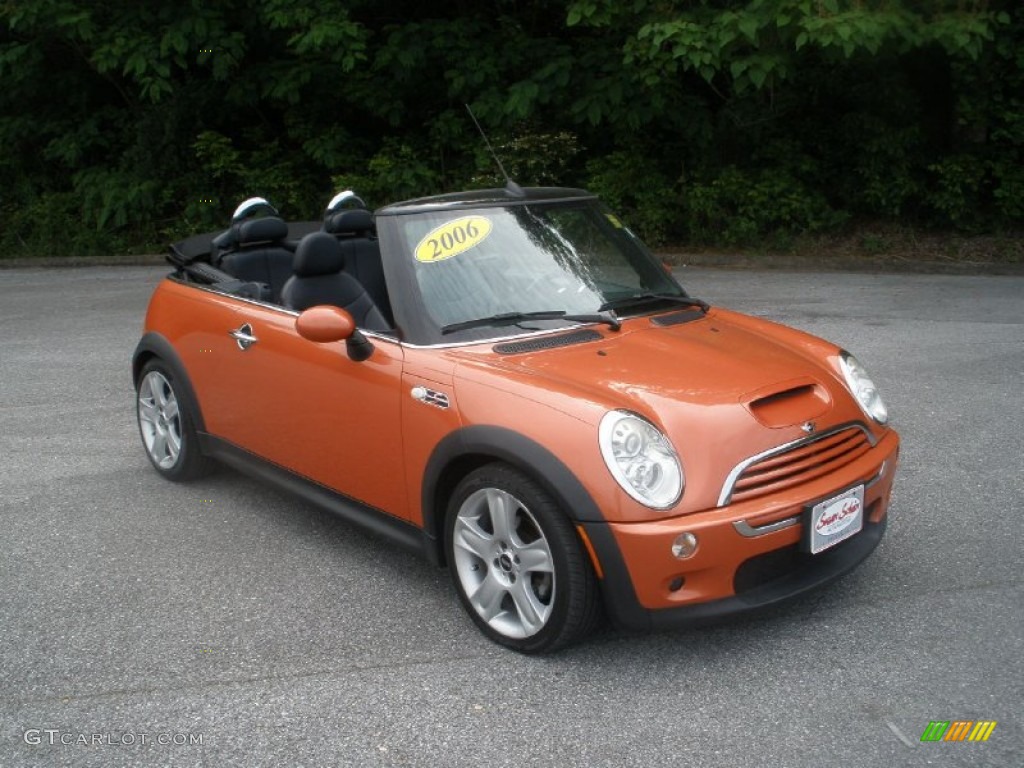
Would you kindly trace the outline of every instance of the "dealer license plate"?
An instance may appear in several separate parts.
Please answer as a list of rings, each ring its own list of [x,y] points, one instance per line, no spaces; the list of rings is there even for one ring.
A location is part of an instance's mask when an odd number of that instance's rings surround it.
[[[809,547],[812,554],[820,553],[855,535],[863,529],[864,485],[858,485],[836,496],[816,504],[811,509],[808,519]]]

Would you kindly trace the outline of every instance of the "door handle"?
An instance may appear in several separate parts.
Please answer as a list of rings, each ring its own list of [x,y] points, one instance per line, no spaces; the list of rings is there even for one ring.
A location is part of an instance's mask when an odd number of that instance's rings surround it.
[[[253,330],[250,324],[245,323],[237,329],[228,332],[230,336],[236,340],[239,348],[243,351],[247,350],[259,340],[253,334]]]

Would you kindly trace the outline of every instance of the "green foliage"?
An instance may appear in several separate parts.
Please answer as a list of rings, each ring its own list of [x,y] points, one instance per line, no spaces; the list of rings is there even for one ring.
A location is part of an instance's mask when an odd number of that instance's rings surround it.
[[[679,235],[682,208],[680,194],[676,184],[649,158],[621,151],[591,160],[587,166],[587,188],[597,194],[631,226],[644,240],[653,245],[660,245]]]
[[[969,224],[978,207],[979,197],[985,175],[985,165],[972,155],[955,155],[946,157],[940,162],[929,165],[927,169],[933,173],[933,184],[927,198],[930,204],[941,217],[958,225]]]
[[[735,245],[752,245],[772,234],[790,235],[801,233],[811,233],[838,226],[845,220],[846,216],[830,207],[822,194],[811,189],[783,171],[769,170],[749,174],[730,166],[710,183],[697,183],[690,186],[687,195],[692,237],[699,242]]]
[[[599,193],[652,243],[690,237],[709,242],[741,243],[833,227],[850,215],[975,230],[1019,227],[1024,220],[1024,6],[1004,0],[592,0],[436,4],[428,8],[408,0],[226,0],[180,3],[62,0],[5,0],[0,12],[0,255],[121,250],[222,225],[239,198],[261,193],[294,219],[314,217],[337,187],[354,187],[375,203],[502,181],[462,106],[470,102],[509,172],[522,184],[584,185]]]
[[[503,140],[496,136],[491,138],[496,153],[507,173],[514,179],[528,179],[531,185],[541,185],[556,186],[565,184],[566,180],[574,177],[574,164],[580,152],[577,136],[569,131],[550,133],[532,130],[522,125],[511,137]],[[503,186],[505,182],[493,158],[481,141],[475,152],[475,164],[477,171],[469,181],[471,187],[488,187]]]
[[[989,164],[993,187],[992,192],[997,216],[1004,221],[1024,222],[1024,166],[1019,162],[1011,162],[1003,160]]]
[[[369,203],[376,205],[426,195],[437,189],[438,175],[428,162],[423,159],[412,146],[395,141],[389,141],[366,163],[366,172],[352,172],[336,175],[333,180],[336,188],[354,188]]]
[[[860,112],[848,116],[838,132],[851,149],[844,165],[849,167],[848,175],[839,180],[839,188],[848,207],[871,215],[896,218],[904,213],[920,196],[923,190],[918,171],[921,159],[914,156],[923,139],[917,126],[892,124],[875,114]]]
[[[918,11],[917,4],[875,0],[752,0],[744,3],[708,2],[691,3],[638,0],[627,4],[614,0],[578,0],[569,4],[566,24],[629,30],[624,47],[626,63],[638,65],[646,74],[648,82],[655,83],[668,76],[693,73],[710,84],[737,92],[777,87],[794,75],[800,54],[811,52],[831,60],[848,60],[860,55],[876,55],[888,48],[903,52],[935,43],[949,51],[977,60],[986,43],[994,38],[993,26],[1003,17],[986,9],[987,3],[948,0],[929,3],[930,11]]]

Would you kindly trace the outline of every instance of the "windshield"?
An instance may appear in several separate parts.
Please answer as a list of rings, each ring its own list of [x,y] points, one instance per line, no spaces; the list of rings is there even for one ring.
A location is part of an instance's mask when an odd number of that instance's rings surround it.
[[[563,203],[540,203],[429,212],[399,217],[399,230],[427,312],[439,328],[500,315],[562,311],[569,315],[594,313],[617,300],[642,294],[686,295],[622,222],[594,201]],[[502,335],[515,329],[502,328]]]

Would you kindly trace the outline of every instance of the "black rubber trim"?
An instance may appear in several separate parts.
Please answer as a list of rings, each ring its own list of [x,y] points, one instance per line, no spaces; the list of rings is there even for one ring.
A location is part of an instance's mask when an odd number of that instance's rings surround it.
[[[204,262],[197,261],[184,266],[184,270],[198,281],[210,285],[214,285],[220,283],[226,283],[239,282],[234,276],[222,270]]]
[[[664,327],[682,324],[705,318],[704,313],[698,309],[693,309],[652,317],[649,321],[654,325]]]
[[[503,342],[492,346],[493,351],[502,354],[513,354],[550,349],[603,339],[602,335],[593,329],[582,329],[568,333],[541,337],[520,341]]]
[[[581,524],[592,544],[604,577],[600,582],[606,615],[617,628],[639,631],[648,631],[651,625],[651,612],[640,604],[633,586],[630,574],[614,536],[608,524],[603,522],[583,522]]]
[[[434,532],[439,517],[443,517],[444,510],[435,510],[437,488],[445,469],[463,457],[476,455],[507,463],[522,470],[542,485],[574,521],[604,521],[603,514],[579,481],[566,465],[545,447],[518,432],[502,427],[486,425],[476,425],[463,428],[450,433],[436,445],[425,467],[422,489],[422,510],[425,530]]]
[[[160,334],[153,332],[149,332],[144,335],[137,345],[132,357],[132,374],[133,386],[137,388],[139,375],[144,364],[143,357],[154,356],[161,359],[172,371],[177,382],[181,384],[181,394],[188,398],[197,431],[201,432],[205,430],[205,424],[201,409],[193,387],[182,362],[176,351],[168,340]]]
[[[199,436],[203,453],[311,503],[393,543],[430,558],[430,553],[425,551],[423,534],[416,525],[358,501],[264,459],[223,439],[202,432]]]
[[[545,447],[515,431],[502,427],[486,425],[475,425],[451,432],[436,445],[424,470],[421,498],[423,521],[423,534],[432,561],[439,564],[443,562],[443,531],[441,525],[446,510],[437,508],[437,499],[439,486],[448,469],[465,460],[502,461],[520,469],[541,484],[573,521],[603,521],[603,514],[573,473]]]
[[[543,446],[517,432],[498,426],[475,425],[448,434],[435,448],[425,468],[422,490],[423,536],[435,555],[434,562],[441,562],[443,535],[440,524],[446,510],[437,508],[436,501],[438,486],[446,470],[461,459],[473,456],[507,463],[526,473],[544,488],[575,523],[583,525],[594,548],[604,576],[600,583],[606,611],[619,626],[644,628],[648,622],[647,611],[640,606],[620,551],[599,507],[569,468]]]
[[[875,550],[882,538],[887,525],[887,517],[878,523],[867,523],[860,533],[832,549],[815,556],[809,556],[798,570],[737,595],[713,601],[674,608],[647,610],[637,602],[628,573],[621,559],[612,534],[606,525],[584,524],[605,571],[605,578],[602,584],[609,616],[620,627],[631,630],[663,630],[697,626],[761,611],[791,600],[809,591],[816,590],[853,570]]]

